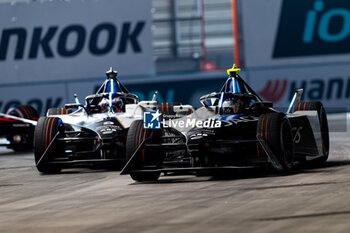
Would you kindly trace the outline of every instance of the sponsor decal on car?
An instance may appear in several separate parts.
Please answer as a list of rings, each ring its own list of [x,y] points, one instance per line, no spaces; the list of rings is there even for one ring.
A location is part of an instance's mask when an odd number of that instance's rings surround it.
[[[302,138],[302,136],[301,132],[303,129],[303,127],[301,126],[299,127],[294,127],[293,126],[292,131],[294,135],[294,138],[293,139],[294,143],[299,144]]]

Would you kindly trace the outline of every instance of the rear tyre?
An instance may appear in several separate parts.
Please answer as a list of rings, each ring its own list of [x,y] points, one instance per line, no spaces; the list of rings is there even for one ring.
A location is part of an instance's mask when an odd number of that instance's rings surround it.
[[[72,109],[60,108],[50,108],[49,110],[48,108],[47,115],[47,116],[56,115],[66,115],[71,113],[75,110]]]
[[[37,125],[35,129],[34,138],[34,156],[37,168],[39,172],[46,173],[58,173],[62,170],[59,166],[48,163],[58,155],[64,152],[64,144],[54,141],[53,143],[52,141],[56,135],[60,135],[64,134],[64,129],[63,124],[60,118],[52,117],[41,117],[38,121]],[[42,157],[45,152],[49,146],[51,142],[52,144],[44,156]]]
[[[293,168],[294,160],[294,145],[291,127],[291,125],[288,119],[283,113],[268,113],[260,116],[257,127],[257,133],[264,138],[279,162],[282,166],[285,171]]]
[[[129,160],[140,145],[144,140],[148,139],[148,142],[155,143],[160,142],[161,131],[159,130],[144,129],[143,124],[143,120],[137,120],[132,123],[128,131],[126,143],[126,157],[128,162]],[[145,165],[154,165],[154,167],[158,167],[163,159],[159,150],[151,149],[143,149],[135,155],[136,157],[134,161],[134,167],[137,169],[141,168]],[[130,175],[133,180],[141,182],[144,181],[157,181],[160,175],[160,172],[132,172]]]
[[[7,112],[6,114],[23,118],[33,120],[38,120],[39,116],[36,110],[32,107],[28,105],[21,105],[16,108],[10,108]]]
[[[11,143],[9,147],[10,148],[17,152],[29,150],[33,150],[33,141],[34,127],[30,127],[28,130],[24,130],[19,133],[14,134],[10,135],[8,139]],[[7,112],[8,115],[14,116],[31,120],[38,120],[39,116],[37,112],[33,107],[25,105],[21,105],[23,106],[19,106],[16,108],[10,108]]]
[[[322,153],[323,153],[322,157],[309,161],[310,164],[316,166],[320,166],[324,164],[327,160],[329,155],[329,133],[328,122],[326,112],[324,108],[322,103],[318,101],[314,101],[316,102],[303,102],[299,103],[297,110],[302,111],[310,110],[317,111],[318,113],[319,120],[322,139]]]

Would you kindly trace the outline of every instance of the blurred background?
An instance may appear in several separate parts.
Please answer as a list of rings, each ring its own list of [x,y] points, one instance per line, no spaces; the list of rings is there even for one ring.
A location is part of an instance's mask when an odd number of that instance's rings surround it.
[[[119,72],[118,78],[130,91],[138,95],[142,100],[151,98],[155,90],[159,90],[159,102],[179,101],[185,104],[200,105],[199,96],[219,90],[226,78],[226,69],[231,67],[235,63],[242,68],[241,76],[266,100],[275,102],[275,106],[286,107],[297,88],[304,88],[304,100],[322,100],[328,109],[335,108],[347,111],[350,95],[350,2],[341,0],[172,0],[14,0],[0,0],[0,111],[4,112],[10,107],[21,104],[33,105],[43,116],[48,108],[64,106],[65,103],[74,101],[73,96],[76,92],[82,102],[86,95],[93,94],[105,78],[105,71],[112,67]]]

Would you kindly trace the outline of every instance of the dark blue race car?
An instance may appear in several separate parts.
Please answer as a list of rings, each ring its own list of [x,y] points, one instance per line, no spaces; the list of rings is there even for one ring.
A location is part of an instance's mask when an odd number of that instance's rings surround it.
[[[162,172],[207,171],[213,171],[229,169],[257,167],[268,165],[278,170],[291,170],[296,163],[305,163],[322,164],[327,160],[329,151],[329,136],[326,112],[321,102],[300,102],[302,90],[297,90],[293,99],[286,113],[274,109],[272,103],[263,101],[254,91],[239,75],[239,70],[234,67],[227,72],[229,76],[219,93],[211,93],[200,98],[203,106],[195,110],[191,105],[182,105],[172,106],[172,115],[163,115],[160,129],[152,128],[150,124],[141,120],[133,122],[130,127],[127,135],[126,154],[129,160],[120,174],[130,174],[135,181],[144,181],[157,180]]]

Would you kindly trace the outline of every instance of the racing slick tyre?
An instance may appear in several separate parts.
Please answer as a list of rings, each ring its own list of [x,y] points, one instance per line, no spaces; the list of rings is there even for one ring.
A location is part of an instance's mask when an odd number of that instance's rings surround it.
[[[56,115],[66,115],[71,113],[75,111],[73,109],[59,108],[50,108],[49,110],[48,108],[47,115],[47,116]]]
[[[143,125],[143,120],[137,120],[132,123],[128,131],[126,143],[126,157],[128,162],[134,153],[143,141],[146,140],[151,143],[159,143],[161,139],[161,130],[145,129]],[[163,159],[161,156],[161,150],[152,149],[148,148],[149,149],[143,149],[137,154],[134,156],[138,156],[134,160],[136,169],[141,168],[145,165],[154,165],[154,167],[159,166]],[[141,182],[144,181],[156,181],[160,176],[160,172],[133,172],[129,174],[133,180]]]
[[[32,107],[28,105],[21,105],[16,108],[10,108],[7,112],[6,114],[15,116],[27,119],[34,120],[38,120],[39,116],[36,110]]]
[[[35,129],[34,138],[34,154],[36,166],[39,172],[46,173],[58,173],[62,170],[59,166],[48,163],[57,155],[64,152],[64,144],[56,142],[52,142],[56,134],[64,134],[64,128],[62,122],[60,118],[52,117],[41,117],[38,121],[37,125]],[[46,154],[44,154],[46,150]],[[51,142],[52,144],[50,147]],[[48,150],[47,149],[50,146]]]
[[[268,113],[260,116],[257,127],[257,134],[264,138],[270,148],[285,171],[293,168],[294,160],[294,145],[292,133],[291,125],[288,119],[283,113]]]
[[[33,127],[28,130],[23,130],[21,133],[17,134],[13,134],[9,136],[8,140],[10,141],[10,145],[9,148],[10,148],[17,152],[29,150],[33,150],[33,139],[34,127]],[[35,121],[38,120],[39,116],[37,112],[33,107],[26,105],[22,105],[15,108],[11,108],[8,110],[6,114]]]
[[[322,103],[318,101],[314,101],[316,102],[302,102],[298,104],[297,110],[300,111],[306,111],[310,110],[317,111],[318,113],[319,120],[322,139],[322,148],[323,156],[320,157],[316,159],[309,161],[310,165],[319,166],[323,165],[327,160],[328,159],[329,151],[329,133],[328,122],[326,112],[324,108]]]

